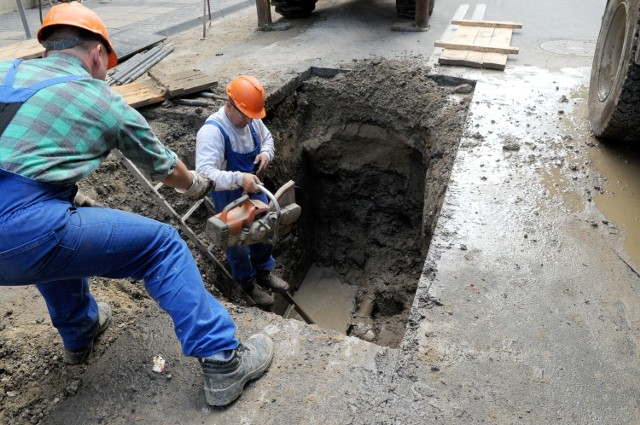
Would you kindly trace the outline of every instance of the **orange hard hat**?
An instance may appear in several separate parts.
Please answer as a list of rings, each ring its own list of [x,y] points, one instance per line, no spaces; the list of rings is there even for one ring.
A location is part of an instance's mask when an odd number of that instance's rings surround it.
[[[265,105],[266,97],[266,93],[261,83],[254,76],[239,76],[230,83],[226,88],[226,92],[240,111],[248,117],[254,119],[260,119],[266,117]]]
[[[37,38],[40,43],[43,43],[43,29],[59,25],[63,25],[70,26],[82,29],[98,35],[106,45],[108,53],[108,68],[111,68],[117,64],[117,57],[109,38],[106,26],[102,20],[95,12],[78,2],[73,1],[71,2],[58,4],[52,7],[46,15],[43,21],[42,25],[37,34]]]

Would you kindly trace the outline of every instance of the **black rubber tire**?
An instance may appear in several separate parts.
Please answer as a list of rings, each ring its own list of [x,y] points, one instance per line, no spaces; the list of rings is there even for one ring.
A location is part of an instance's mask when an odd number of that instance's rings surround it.
[[[640,0],[609,0],[604,13],[592,66],[588,104],[588,111],[590,126],[595,136],[604,140],[631,142],[640,141],[640,68],[637,63],[640,59],[638,49],[639,17]]]
[[[286,18],[294,19],[297,18],[304,18],[310,16],[315,8],[316,0],[288,0],[275,3],[275,11],[280,14]]]
[[[406,18],[415,19],[415,6],[416,0],[396,0],[396,8],[398,16]],[[429,16],[431,16],[434,10],[435,0],[431,0],[429,10]]]

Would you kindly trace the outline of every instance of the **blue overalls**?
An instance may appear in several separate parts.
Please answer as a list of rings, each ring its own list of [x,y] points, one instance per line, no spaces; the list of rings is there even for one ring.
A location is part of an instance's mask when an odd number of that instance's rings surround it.
[[[247,246],[239,246],[229,247],[226,252],[226,256],[231,268],[233,277],[241,286],[250,282],[255,278],[257,270],[272,270],[276,262],[272,256],[273,244],[258,243]],[[255,166],[254,161],[261,149],[261,143],[257,133],[250,122],[249,127],[254,143],[254,150],[244,154],[233,151],[228,135],[220,123],[214,120],[208,120],[204,123],[216,126],[223,135],[225,146],[226,171],[253,172]],[[216,191],[212,192],[211,196],[217,212],[221,212],[225,206],[241,197],[244,189],[239,188],[234,190]],[[269,204],[265,193],[248,194],[251,199],[257,199]]]
[[[65,347],[72,350],[86,348],[91,342],[98,326],[98,311],[96,302],[89,290],[88,275],[109,278],[131,278],[143,281],[148,292],[171,317],[184,354],[188,356],[207,357],[224,350],[234,350],[238,345],[235,335],[235,324],[224,307],[205,289],[196,264],[186,244],[172,226],[124,211],[95,207],[77,208],[71,203],[76,192],[76,186],[61,186],[38,181],[0,169],[0,285],[22,285],[35,284],[46,301],[52,322],[62,337]],[[44,81],[25,90],[12,88],[17,64],[5,76],[0,93],[0,107],[7,103],[24,103],[39,89],[73,79],[74,77]]]

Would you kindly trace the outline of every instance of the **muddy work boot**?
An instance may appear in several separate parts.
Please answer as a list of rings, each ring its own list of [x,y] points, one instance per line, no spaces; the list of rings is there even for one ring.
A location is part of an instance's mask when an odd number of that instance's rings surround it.
[[[255,284],[255,280],[246,282],[240,284],[241,288],[253,299],[258,307],[264,310],[269,311],[274,302],[274,298],[268,293],[263,290]]]
[[[231,359],[226,361],[209,358],[199,358],[204,376],[204,387],[206,400],[209,405],[216,406],[224,406],[232,402],[240,396],[246,383],[261,376],[268,369],[273,357],[273,342],[267,335],[257,334],[250,337],[235,350]]]
[[[269,270],[264,270],[256,272],[256,282],[261,286],[265,288],[273,290],[275,292],[285,292],[289,290],[289,286],[287,282],[282,279],[278,277],[273,275]]]
[[[89,346],[85,348],[77,350],[65,349],[63,359],[66,364],[73,365],[80,364],[86,362],[91,354],[93,349],[93,341],[99,336],[108,328],[112,318],[112,312],[110,306],[106,303],[98,302],[99,323],[98,328]]]

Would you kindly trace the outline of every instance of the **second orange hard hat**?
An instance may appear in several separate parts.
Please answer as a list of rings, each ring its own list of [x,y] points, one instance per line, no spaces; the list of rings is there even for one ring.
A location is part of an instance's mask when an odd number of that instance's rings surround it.
[[[233,101],[237,108],[244,114],[250,118],[255,119],[260,119],[266,117],[265,105],[266,97],[266,93],[261,83],[254,76],[240,76],[235,79],[227,86],[226,91],[229,96]]]
[[[73,1],[71,2],[58,4],[52,7],[46,15],[43,21],[42,25],[37,34],[37,38],[40,43],[44,42],[43,35],[43,31],[47,28],[59,25],[65,25],[83,29],[100,36],[106,45],[108,53],[108,68],[111,68],[117,64],[117,57],[109,38],[106,26],[102,20],[95,12],[78,2]]]

